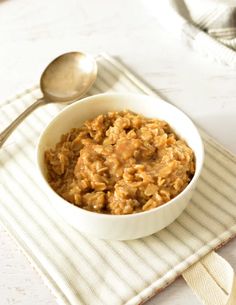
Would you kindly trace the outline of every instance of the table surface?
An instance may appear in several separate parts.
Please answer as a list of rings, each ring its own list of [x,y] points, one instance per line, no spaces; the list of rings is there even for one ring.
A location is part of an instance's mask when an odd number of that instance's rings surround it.
[[[236,70],[220,65],[194,52],[161,29],[156,19],[149,16],[139,1],[135,0],[99,0],[42,0],[38,1],[26,0],[13,1],[9,0],[0,0],[0,78],[1,82],[0,101],[3,101],[18,92],[38,82],[41,73],[44,68],[53,58],[62,53],[73,50],[78,50],[95,54],[105,51],[119,58],[134,71],[165,99],[173,103],[185,111],[195,121],[232,152],[236,153],[236,138],[235,134],[236,122]],[[0,297],[2,305],[55,305],[56,301],[54,297],[38,275],[4,229],[0,226]],[[176,282],[148,302],[146,304],[173,305],[200,304],[182,279],[178,279]],[[219,252],[236,270],[236,239],[223,247]]]

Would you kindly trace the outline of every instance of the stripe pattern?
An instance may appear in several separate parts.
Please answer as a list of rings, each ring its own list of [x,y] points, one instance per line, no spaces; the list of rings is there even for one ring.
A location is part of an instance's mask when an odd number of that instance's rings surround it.
[[[206,159],[204,169],[191,203],[178,219],[164,230],[146,238],[124,242],[100,240],[81,234],[67,224],[63,220],[52,208],[49,200],[38,182],[35,166],[35,147],[39,135],[44,127],[63,106],[49,105],[37,110],[21,124],[12,137],[0,151],[0,221],[12,235],[29,259],[37,269],[56,297],[59,304],[68,305],[139,305],[168,285],[187,268],[209,252],[225,243],[236,235],[236,158],[209,137],[205,132],[201,131],[204,141],[206,153]],[[99,76],[89,94],[111,91],[116,92],[134,92],[155,95],[152,91],[120,63],[106,54],[101,54],[98,59],[99,69]],[[0,105],[2,127],[8,123],[36,98],[40,96],[39,88],[35,87]]]

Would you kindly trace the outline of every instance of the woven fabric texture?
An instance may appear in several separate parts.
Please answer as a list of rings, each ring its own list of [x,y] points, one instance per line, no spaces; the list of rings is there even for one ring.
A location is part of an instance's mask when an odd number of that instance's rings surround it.
[[[219,145],[202,131],[206,153],[206,158],[203,172],[192,200],[187,208],[177,220],[165,229],[151,236],[142,239],[124,242],[99,240],[79,233],[67,224],[53,209],[39,182],[35,165],[35,148],[40,133],[53,116],[63,107],[55,105],[49,105],[37,110],[22,123],[0,151],[0,221],[16,240],[30,260],[36,267],[57,298],[59,304],[68,305],[139,305],[165,287],[191,265],[196,262],[213,249],[225,243],[236,235],[236,158]],[[116,60],[104,54],[98,61],[99,73],[97,81],[89,94],[111,91],[140,93],[154,95],[152,91]],[[40,95],[40,90],[36,87],[0,105],[2,129],[5,126]]]

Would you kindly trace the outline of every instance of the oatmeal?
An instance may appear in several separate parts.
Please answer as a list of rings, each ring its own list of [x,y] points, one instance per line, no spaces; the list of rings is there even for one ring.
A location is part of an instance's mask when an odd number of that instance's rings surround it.
[[[45,151],[45,158],[48,174],[48,180],[52,188],[64,199],[81,208],[95,212],[113,214],[127,214],[145,211],[164,204],[179,194],[188,184],[192,178],[195,170],[194,154],[191,148],[175,134],[169,125],[165,121],[147,118],[128,111],[112,112],[98,116],[92,120],[86,121],[81,128],[75,128],[62,136],[60,142],[56,144],[56,148]]]

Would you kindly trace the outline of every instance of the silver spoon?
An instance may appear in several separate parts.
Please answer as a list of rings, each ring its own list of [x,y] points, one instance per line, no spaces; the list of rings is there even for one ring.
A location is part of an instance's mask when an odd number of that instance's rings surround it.
[[[12,122],[4,131],[0,133],[0,148],[17,126],[34,110],[38,107],[50,103],[63,103],[76,101],[86,93],[95,81],[97,74],[97,65],[95,59],[89,55],[78,52],[69,52],[58,57],[47,66],[42,75],[40,81],[40,87],[43,94],[43,97],[37,100]]]

